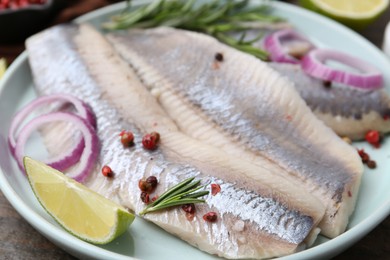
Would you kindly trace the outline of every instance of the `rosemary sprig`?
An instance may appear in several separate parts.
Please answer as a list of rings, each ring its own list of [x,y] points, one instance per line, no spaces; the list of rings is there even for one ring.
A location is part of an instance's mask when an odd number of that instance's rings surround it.
[[[148,28],[160,26],[167,26],[206,33],[216,38],[220,41],[242,51],[247,52],[261,59],[265,60],[268,56],[265,51],[251,46],[252,42],[244,41],[241,39],[237,40],[231,36],[234,33],[244,32],[250,29],[261,28],[266,23],[271,23],[283,21],[283,19],[270,15],[268,5],[250,5],[248,0],[240,0],[242,1],[230,0],[221,1],[219,0],[207,1],[199,5],[196,0],[155,0],[149,4],[141,6],[137,8],[129,8],[130,0],[127,8],[120,14],[112,17],[110,21],[103,24],[103,28],[113,30],[131,28]],[[259,38],[263,35],[259,34]]]
[[[155,201],[147,205],[144,210],[140,212],[140,215],[144,215],[148,213],[160,210],[165,208],[193,203],[203,203],[206,201],[203,199],[198,199],[210,193],[205,190],[199,192],[199,190],[205,187],[200,185],[200,181],[194,181],[194,178],[189,178],[172,187],[159,196]]]

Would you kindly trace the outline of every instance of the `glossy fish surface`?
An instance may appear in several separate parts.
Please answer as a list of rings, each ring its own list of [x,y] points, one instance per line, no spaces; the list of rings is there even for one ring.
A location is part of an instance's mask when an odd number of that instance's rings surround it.
[[[319,119],[334,130],[339,136],[346,137],[353,139],[362,139],[369,130],[376,130],[382,133],[386,133],[390,131],[390,98],[384,89],[374,90],[361,90],[348,87],[334,86],[325,83],[321,80],[311,77],[302,71],[299,65],[275,63],[270,63],[270,66],[279,72],[293,82],[298,92]]]
[[[326,208],[325,216],[320,225],[323,234],[329,237],[335,237],[344,231],[355,205],[363,169],[361,161],[355,149],[346,144],[327,127],[315,117],[289,81],[264,63],[255,58],[220,43],[211,37],[202,34],[169,28],[157,28],[146,30],[132,30],[125,32],[114,32],[107,36],[109,40],[133,68],[151,92],[183,132],[205,143],[211,144],[230,154],[257,165],[264,165],[266,161],[271,161],[289,172],[279,171],[280,175],[289,180],[299,182],[301,188],[314,194]]]
[[[141,201],[138,185],[140,179],[153,175],[159,180],[157,190],[151,196],[160,194],[168,188],[189,177],[194,177],[200,180],[207,190],[213,182],[221,186],[221,191],[215,195],[210,194],[205,197],[206,203],[197,205],[193,220],[188,219],[184,211],[179,207],[147,214],[145,218],[204,251],[228,258],[253,258],[260,259],[286,255],[296,252],[312,242],[318,232],[316,227],[324,215],[324,208],[318,200],[285,179],[276,175],[265,167],[257,166],[224,153],[212,146],[202,143],[183,134],[142,84],[127,64],[123,62],[103,36],[88,25],[66,25],[54,27],[34,36],[27,41],[27,49],[37,91],[40,95],[58,93],[67,93],[75,95],[89,104],[96,115],[101,148],[99,164],[85,184],[101,194],[122,204],[138,214],[146,205]],[[155,151],[144,150],[140,144],[143,134],[158,131],[161,136],[161,143]],[[135,137],[135,145],[129,148],[124,148],[117,135],[124,129],[131,130]],[[100,173],[101,165],[109,165],[116,174],[109,180]],[[206,222],[201,216],[209,212],[216,212],[218,217],[215,223]]]

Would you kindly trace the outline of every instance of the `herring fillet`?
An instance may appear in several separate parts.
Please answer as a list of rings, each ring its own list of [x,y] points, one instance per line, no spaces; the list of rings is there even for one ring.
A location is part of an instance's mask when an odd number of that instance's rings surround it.
[[[301,70],[300,66],[292,64],[270,63],[270,66],[279,72],[293,82],[295,87],[302,97],[318,118],[335,131],[338,135],[343,137],[347,136],[355,140],[363,139],[366,133],[370,130],[376,130],[382,133],[390,132],[390,98],[384,89],[366,91],[368,90],[347,89],[334,86],[326,88],[323,81],[309,76]]]
[[[177,127],[159,106],[154,99],[141,84],[134,73],[117,55],[108,43],[97,31],[86,25],[64,25],[54,27],[29,38],[26,45],[36,88],[40,94],[67,93],[75,95],[89,104],[97,116],[98,132],[101,142],[100,165],[109,165],[115,173],[114,179],[108,179],[100,174],[99,165],[85,184],[105,196],[116,201],[138,213],[143,209],[144,205],[139,198],[138,180],[146,176],[155,175],[159,180],[157,194],[187,177],[195,177],[205,183],[219,183],[222,191],[215,196],[210,195],[206,197],[206,203],[197,206],[197,212],[193,221],[187,220],[182,210],[178,208],[147,214],[145,218],[192,244],[207,252],[229,258],[266,258],[290,254],[298,250],[316,236],[316,227],[323,215],[324,209],[316,199],[289,182],[267,170],[230,156],[225,155],[218,150],[188,137],[177,131]],[[152,152],[146,151],[138,144],[130,149],[124,149],[119,140],[118,133],[123,129],[132,130],[135,136],[135,143],[139,144],[143,133],[158,130],[162,136],[160,148]],[[201,216],[208,211],[217,211],[219,218],[216,224],[211,224],[204,221]]]
[[[202,34],[170,28],[157,28],[145,30],[131,30],[110,33],[107,37],[122,56],[135,70],[150,91],[183,131],[195,138],[218,147],[235,156],[263,166],[269,159],[290,172],[279,171],[286,179],[299,181],[302,187],[319,198],[327,209],[323,220],[320,224],[321,232],[328,237],[335,237],[345,230],[355,205],[363,169],[363,165],[356,151],[342,141],[328,128],[314,116],[295,90],[292,84],[273,70],[265,63],[218,42],[213,38]],[[217,53],[222,54],[224,60],[218,61],[215,57]]]

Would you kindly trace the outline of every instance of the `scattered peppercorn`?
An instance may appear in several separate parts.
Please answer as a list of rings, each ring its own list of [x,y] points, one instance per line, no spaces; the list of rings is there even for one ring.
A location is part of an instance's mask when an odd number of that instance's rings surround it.
[[[134,143],[134,136],[132,132],[123,130],[120,134],[121,140],[121,142],[124,147],[129,147],[133,145]]]
[[[361,158],[363,163],[367,165],[368,168],[373,169],[377,167],[377,165],[375,161],[370,159],[370,156],[363,150],[365,149],[358,149],[358,153]]]
[[[113,176],[113,172],[111,168],[108,166],[106,165],[102,167],[102,174],[107,177],[111,177]]]
[[[215,60],[219,61],[217,62],[222,62],[224,58],[222,53],[218,52],[215,54]]]
[[[381,139],[380,133],[378,131],[374,130],[369,130],[365,135],[365,140],[369,143],[376,148],[379,148]]]
[[[152,150],[156,149],[158,144],[160,140],[160,136],[159,133],[155,132],[151,132],[153,133],[147,134],[145,135],[142,140],[143,147],[148,150]]]
[[[146,180],[144,179],[139,180],[138,186],[141,191],[144,192],[150,193],[154,191],[154,190],[157,186],[158,182],[157,178],[154,176],[149,176]]]
[[[147,183],[151,185],[153,191],[157,186],[158,182],[158,181],[156,177],[154,176],[149,176],[146,180]]]
[[[195,213],[195,205],[192,203],[188,204],[182,205],[182,207],[181,207],[183,210],[184,211],[187,213],[193,213],[191,214]]]
[[[348,191],[348,196],[351,197],[352,197],[352,192],[350,191]]]
[[[372,160],[369,160],[367,163],[368,168],[373,169],[377,168],[376,167],[376,162]]]
[[[216,222],[217,220],[217,214],[214,212],[210,212],[206,213],[204,216],[203,214],[203,219],[208,222]]]
[[[361,158],[363,163],[367,163],[370,159],[369,155],[363,150],[365,149],[358,149],[358,153]]]
[[[144,179],[140,179],[142,180],[139,180],[138,186],[141,191],[146,192],[150,189],[150,185],[147,183],[146,182]]]
[[[148,193],[143,191],[143,193],[142,191],[140,197],[142,201],[143,202],[146,204],[148,204],[150,201],[149,195]]]
[[[332,82],[330,81],[323,81],[323,86],[328,89],[330,89],[332,86]]]
[[[214,196],[220,192],[221,190],[221,188],[219,184],[211,184],[211,194]]]

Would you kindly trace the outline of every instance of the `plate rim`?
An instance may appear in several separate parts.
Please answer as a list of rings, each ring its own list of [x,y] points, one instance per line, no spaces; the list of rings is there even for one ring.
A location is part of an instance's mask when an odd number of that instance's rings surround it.
[[[62,249],[73,255],[78,256],[97,257],[115,259],[136,259],[136,258],[117,253],[88,243],[76,238],[43,218],[38,214],[20,197],[7,180],[2,169],[0,167],[0,188],[4,195],[8,201],[18,213],[40,233]],[[355,243],[383,221],[390,213],[390,196],[386,201],[366,218],[355,226],[337,237],[316,246],[297,253],[279,258],[284,260],[303,259],[307,259],[315,257],[331,257],[341,252]],[[326,17],[317,14],[302,8],[288,3],[272,1],[272,5],[282,11],[287,9],[299,15],[304,15],[319,22],[324,22],[336,29],[346,33],[348,37],[357,38],[369,48],[373,49],[379,55],[386,57],[384,53],[376,46],[367,39],[348,28]],[[121,10],[125,6],[126,2],[121,2],[106,6],[83,15],[76,19],[75,22],[87,22],[108,13]],[[0,94],[1,96],[11,76],[25,63],[28,62],[28,55],[26,50],[19,55],[7,70],[0,82]],[[135,0],[133,4],[141,4],[150,2],[152,0]],[[388,63],[390,67],[390,59],[387,59]],[[66,248],[63,246],[66,240]]]
[[[0,168],[0,189],[4,196],[23,219],[33,226],[35,230],[41,234],[60,248],[74,256],[87,256],[93,258],[99,257],[102,259],[127,259],[132,260],[137,258],[129,256],[125,256],[112,251],[107,250],[81,240],[75,237],[59,227],[52,224],[42,217],[25,202],[18,194],[8,181],[4,173],[2,168]],[[14,72],[20,68],[24,63],[28,63],[28,58],[27,51],[23,51],[14,61],[11,66],[6,70],[8,71],[0,81],[0,96],[5,88],[6,83]],[[66,249],[62,245],[64,240],[69,244]]]

